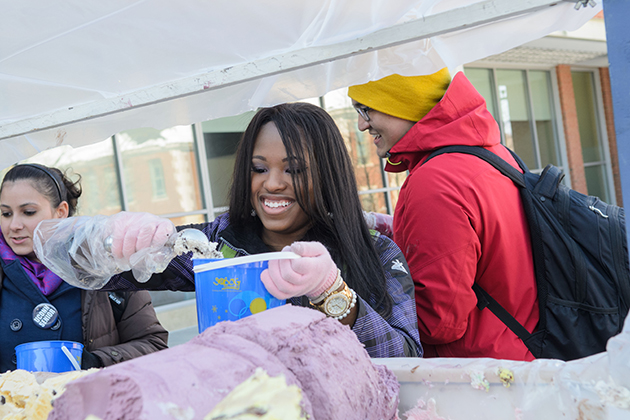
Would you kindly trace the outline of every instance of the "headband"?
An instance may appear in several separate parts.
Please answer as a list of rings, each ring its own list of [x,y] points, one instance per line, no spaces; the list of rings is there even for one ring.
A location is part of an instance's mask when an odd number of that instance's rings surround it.
[[[44,167],[37,164],[24,163],[26,164],[21,164],[16,166],[27,166],[38,169],[39,170],[43,172],[47,175],[53,180],[59,195],[60,201],[60,202],[65,201],[62,194],[61,189],[59,182],[53,174],[53,173]]]

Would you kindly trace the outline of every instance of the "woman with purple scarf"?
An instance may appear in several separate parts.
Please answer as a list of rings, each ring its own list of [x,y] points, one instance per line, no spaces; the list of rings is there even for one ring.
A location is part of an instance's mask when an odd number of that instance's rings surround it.
[[[148,291],[122,292],[113,293],[82,290],[69,285],[39,262],[33,250],[33,233],[41,220],[70,217],[75,214],[81,189],[78,181],[74,182],[58,169],[36,164],[20,164],[9,170],[0,185],[0,310],[0,373],[16,369],[15,346],[28,342],[48,340],[63,340],[83,343],[82,368],[102,367],[167,348],[168,332],[159,324]],[[39,316],[44,311],[48,316]]]

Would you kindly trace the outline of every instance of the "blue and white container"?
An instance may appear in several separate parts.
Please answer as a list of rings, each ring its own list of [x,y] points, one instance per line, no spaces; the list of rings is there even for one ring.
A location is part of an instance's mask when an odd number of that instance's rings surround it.
[[[268,266],[268,261],[274,259],[300,258],[297,254],[289,252],[272,252],[232,258],[218,259],[193,259],[196,291],[196,298],[199,333],[221,321],[235,321],[267,309],[284,305],[286,301],[275,298],[266,289],[261,280],[261,274]]]

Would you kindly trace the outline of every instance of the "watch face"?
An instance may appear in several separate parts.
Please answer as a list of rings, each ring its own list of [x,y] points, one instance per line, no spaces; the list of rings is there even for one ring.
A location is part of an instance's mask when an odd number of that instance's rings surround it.
[[[350,302],[348,298],[344,293],[338,293],[331,296],[326,300],[325,305],[325,312],[330,316],[340,316],[348,309]]]

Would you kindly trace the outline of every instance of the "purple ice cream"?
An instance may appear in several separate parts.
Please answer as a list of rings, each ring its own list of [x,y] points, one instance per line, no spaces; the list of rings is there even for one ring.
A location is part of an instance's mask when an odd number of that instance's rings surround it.
[[[271,376],[285,375],[287,384],[302,388],[302,409],[312,419],[397,419],[399,385],[394,374],[384,366],[372,364],[367,353],[350,328],[311,309],[285,305],[233,322],[222,322],[208,329],[188,343],[113,366],[69,383],[65,392],[55,401],[48,420],[84,420],[90,413],[104,420],[125,419],[202,419],[233,389],[252,375],[259,366]]]

